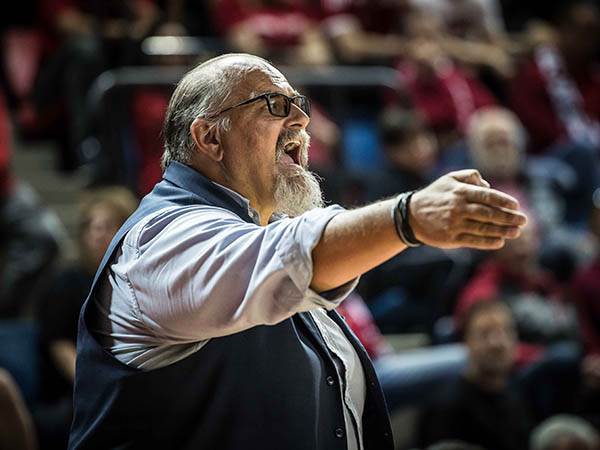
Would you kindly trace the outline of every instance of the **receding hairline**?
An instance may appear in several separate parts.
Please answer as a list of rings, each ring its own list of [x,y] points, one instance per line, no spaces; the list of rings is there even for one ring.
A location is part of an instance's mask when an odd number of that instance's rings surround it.
[[[497,124],[508,125],[514,130],[518,130],[522,125],[518,117],[511,111],[505,108],[494,106],[492,107],[483,108],[475,112],[470,120],[468,127],[469,133],[478,132],[482,129],[490,125],[490,124],[495,125]]]
[[[246,71],[252,71],[256,70],[264,73],[272,77],[274,76],[288,82],[284,75],[269,61],[259,56],[243,53],[229,53],[212,58],[196,66],[191,72],[213,69],[225,71],[238,67]]]

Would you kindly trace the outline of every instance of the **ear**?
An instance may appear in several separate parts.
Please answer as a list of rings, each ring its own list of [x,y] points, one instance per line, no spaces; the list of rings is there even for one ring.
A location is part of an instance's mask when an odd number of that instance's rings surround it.
[[[218,127],[211,126],[204,118],[196,118],[192,123],[190,127],[190,133],[196,145],[196,148],[198,152],[214,161],[221,161],[223,157],[223,150],[221,146]]]

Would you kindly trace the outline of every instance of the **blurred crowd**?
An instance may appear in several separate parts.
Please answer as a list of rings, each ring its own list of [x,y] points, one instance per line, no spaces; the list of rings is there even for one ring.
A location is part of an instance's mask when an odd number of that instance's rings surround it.
[[[464,168],[476,168],[491,185],[516,197],[530,219],[521,237],[495,252],[445,251],[423,247],[408,250],[364,276],[357,290],[339,308],[374,360],[393,417],[408,418],[395,426],[397,448],[520,450],[599,450],[600,442],[600,4],[591,0],[522,1],[506,0],[24,0],[0,20],[0,340],[0,449],[65,448],[72,410],[71,400],[78,314],[100,258],[116,230],[161,176],[162,123],[174,82],[190,66],[223,51],[246,52],[264,56],[290,75],[293,84],[312,98],[310,167],[322,176],[327,200],[350,207],[422,187],[441,174]],[[11,169],[14,135],[19,142],[42,140],[56,148],[56,165],[46,170],[82,174],[89,184],[79,203],[78,259],[65,262],[63,239],[57,234],[52,212]],[[395,343],[414,335],[423,337],[418,349],[400,351]]]

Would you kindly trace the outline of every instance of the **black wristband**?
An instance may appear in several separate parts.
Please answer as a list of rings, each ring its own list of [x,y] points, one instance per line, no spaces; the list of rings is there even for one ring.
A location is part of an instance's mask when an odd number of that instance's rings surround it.
[[[412,247],[420,246],[423,243],[417,239],[411,226],[409,221],[410,205],[410,201],[415,191],[411,191],[399,195],[397,204],[395,209],[394,220],[397,232],[400,238],[407,246]]]

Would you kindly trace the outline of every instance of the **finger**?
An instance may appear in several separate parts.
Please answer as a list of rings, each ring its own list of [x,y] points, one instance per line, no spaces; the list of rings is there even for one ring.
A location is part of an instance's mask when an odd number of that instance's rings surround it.
[[[497,237],[505,239],[512,239],[517,238],[520,234],[520,228],[516,226],[505,226],[471,220],[465,221],[463,229],[465,233],[481,236],[492,237]]]
[[[528,220],[525,215],[518,211],[509,210],[494,208],[485,205],[474,203],[466,205],[464,213],[465,218],[481,222],[485,222],[498,225],[524,226]]]
[[[465,233],[458,236],[456,240],[462,246],[476,249],[487,250],[496,250],[502,248],[504,245],[504,239],[497,237],[491,237],[479,236]]]
[[[519,202],[513,197],[498,190],[473,186],[468,186],[465,190],[465,195],[467,200],[472,203],[478,203],[494,207],[505,208],[512,210],[519,210]]]
[[[489,183],[483,179],[478,171],[474,169],[463,169],[465,170],[453,171],[447,175],[461,182],[473,185],[484,187],[490,187]]]

